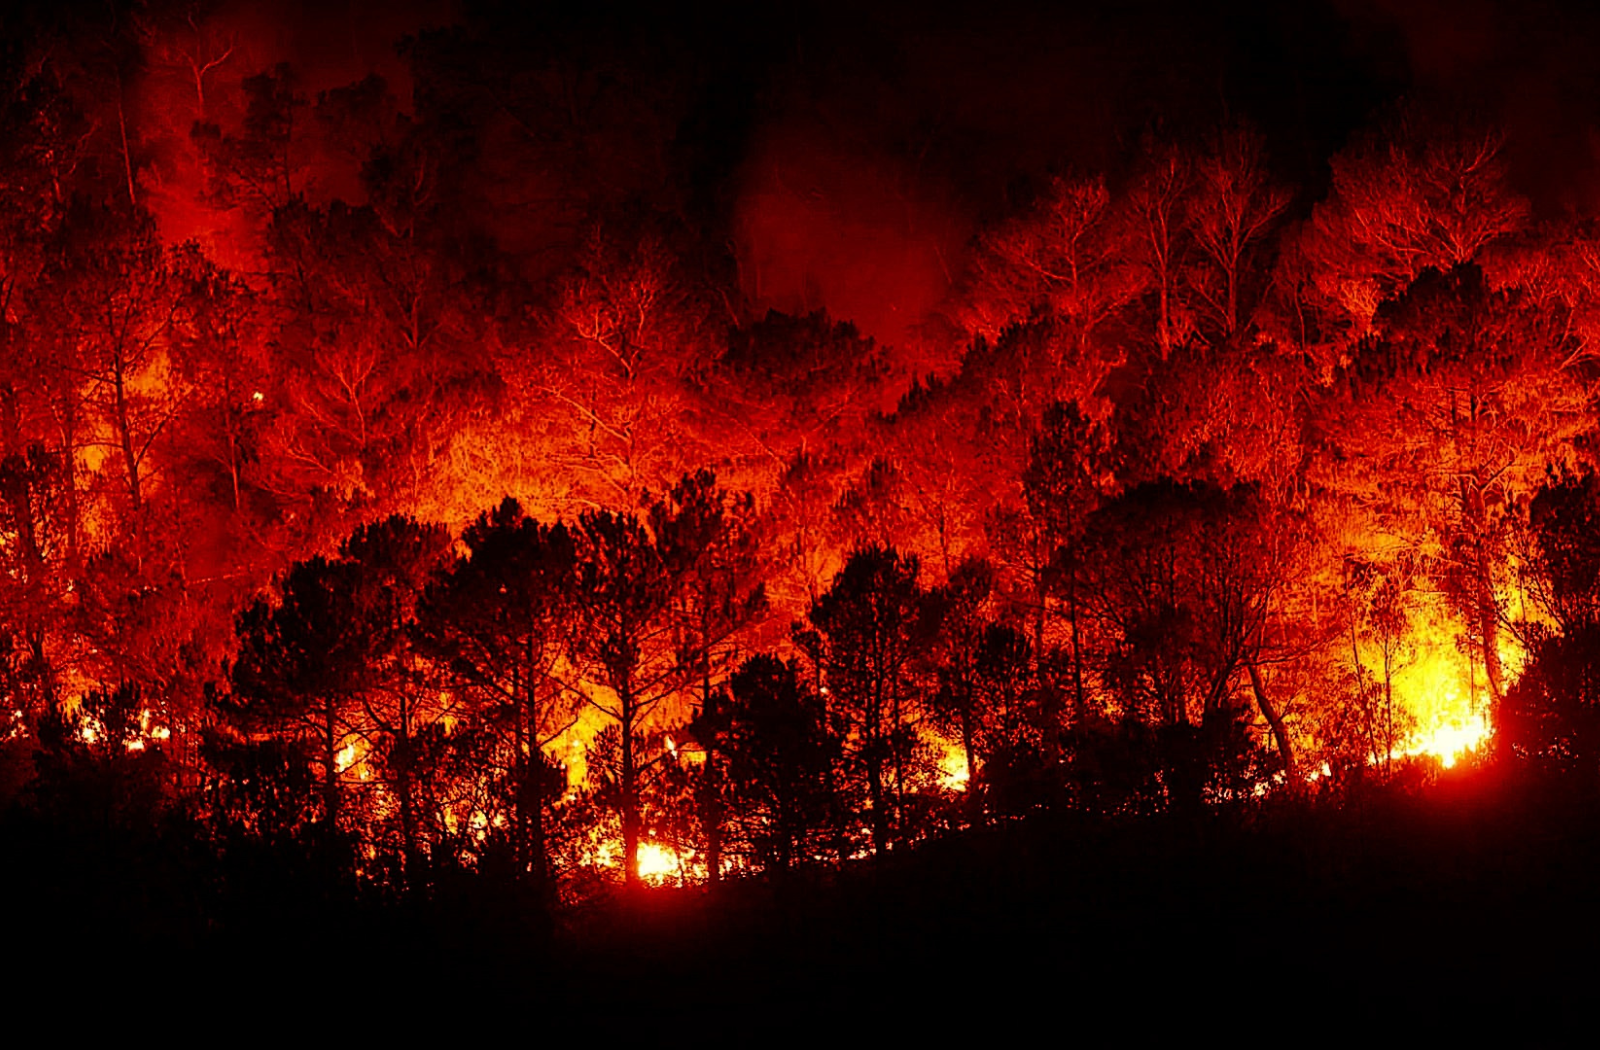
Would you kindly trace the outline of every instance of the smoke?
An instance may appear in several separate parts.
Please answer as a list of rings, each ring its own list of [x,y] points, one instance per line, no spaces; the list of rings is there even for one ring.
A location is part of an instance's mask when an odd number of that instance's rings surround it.
[[[1553,2],[1514,3],[1509,0],[1337,0],[1337,7],[1372,53],[1397,40],[1405,58],[1408,92],[1418,100],[1448,110],[1464,110],[1495,121],[1505,129],[1513,179],[1542,215],[1591,215],[1600,203],[1600,154],[1597,150],[1597,130],[1600,126],[1600,75],[1593,57],[1600,38],[1600,15],[1588,5]]]
[[[864,16],[819,9],[774,70],[747,154],[734,174],[734,229],[745,292],[759,305],[794,310],[824,308],[885,342],[913,342],[962,273],[968,239],[979,224],[1013,214],[1052,173],[1103,173],[1115,181],[1135,164],[1147,132],[1190,133],[1242,116],[1260,125],[1289,180],[1315,189],[1326,177],[1326,159],[1381,100],[1382,71],[1345,40],[1346,23],[1326,7],[1289,11],[1246,3],[1202,5],[1135,0],[1126,3],[1062,7],[1013,2],[959,9],[895,4]]]
[[[448,0],[345,0],[339,3],[244,1],[210,6],[186,4],[152,7],[134,19],[143,60],[137,76],[126,88],[130,134],[141,143],[140,201],[152,212],[164,238],[171,243],[195,240],[224,265],[250,271],[259,248],[254,231],[237,210],[213,206],[192,133],[197,124],[215,124],[225,134],[238,134],[245,120],[245,80],[282,67],[293,70],[295,90],[313,104],[321,93],[378,75],[402,105],[410,104],[411,74],[396,46],[400,40],[430,27],[449,24],[457,14]],[[305,166],[314,173],[305,188],[312,198],[360,200],[359,159],[335,148],[319,148]]]
[[[1050,172],[1125,172],[1149,130],[1194,129],[1242,116],[1263,127],[1274,163],[1312,198],[1325,187],[1327,159],[1385,103],[1402,94],[1480,110],[1507,126],[1514,178],[1543,214],[1592,213],[1600,190],[1600,76],[1592,59],[1600,19],[1577,6],[1486,0],[1330,0],[1302,5],[1144,0],[1063,6],[1006,0],[986,6],[808,4],[788,9],[774,37],[740,13],[678,20],[667,11],[599,62],[635,62],[641,75],[662,78],[662,97],[694,81],[749,93],[744,100],[701,99],[701,143],[733,143],[697,174],[714,205],[706,229],[726,230],[754,305],[799,312],[822,308],[890,344],[912,344],[962,273],[966,243],[979,223],[1013,212]],[[431,27],[517,14],[469,12],[450,0],[345,0],[335,3],[236,0],[212,6],[179,4],[143,17],[144,67],[130,90],[129,110],[147,150],[140,190],[169,240],[199,239],[223,262],[247,268],[253,250],[237,216],[207,205],[201,165],[189,135],[197,120],[234,132],[243,124],[243,78],[287,63],[306,99],[377,73],[405,109],[412,80],[395,42]],[[311,198],[361,200],[358,159],[331,146],[309,162]],[[584,47],[608,47],[617,13],[594,12],[578,17]],[[621,151],[691,149],[684,128],[649,147],[617,136]],[[642,36],[661,52],[647,57],[630,52]]]
[[[755,306],[801,314],[825,308],[833,316],[853,321],[864,334],[902,347],[949,290],[968,231],[960,211],[949,201],[944,185],[920,177],[916,168],[882,151],[845,147],[820,128],[792,125],[767,129],[748,161],[736,207],[734,227],[743,291]]]

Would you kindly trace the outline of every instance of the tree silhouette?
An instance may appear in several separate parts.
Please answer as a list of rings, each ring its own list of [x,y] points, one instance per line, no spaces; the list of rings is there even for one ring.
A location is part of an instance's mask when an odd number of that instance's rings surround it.
[[[936,720],[956,730],[966,766],[969,791],[975,792],[978,781],[978,738],[988,712],[980,691],[978,666],[984,635],[990,626],[987,608],[994,584],[992,566],[976,558],[964,560],[953,572],[945,585],[933,589],[928,596],[931,616],[938,626],[931,651],[939,686],[932,703]]]
[[[764,870],[782,872],[813,862],[827,846],[829,835],[841,817],[833,774],[841,757],[841,738],[830,723],[825,703],[805,682],[796,664],[767,655],[748,658],[731,677],[728,696],[718,711],[724,725],[723,746],[727,756],[727,794],[732,802],[732,820],[755,860]]]
[[[297,563],[277,582],[275,600],[259,599],[241,613],[238,624],[239,652],[231,670],[232,696],[225,704],[244,730],[258,727],[308,741],[321,775],[321,820],[331,826],[338,824],[346,790],[344,774],[376,747],[371,759],[384,761],[401,796],[408,852],[416,853],[415,799],[411,795],[407,749],[419,723],[437,715],[420,713],[409,676],[408,633],[426,577],[446,549],[442,531],[397,517],[355,531],[334,560],[319,556]]]
[[[586,702],[615,724],[617,731],[615,801],[621,819],[625,881],[630,887],[638,881],[638,852],[641,834],[641,787],[649,766],[658,755],[648,754],[644,731],[651,713],[679,687],[682,671],[674,645],[672,616],[673,580],[660,551],[645,525],[635,516],[595,510],[581,516],[577,530],[577,606],[584,625],[576,646],[587,678],[600,688],[586,691]]]
[[[1513,753],[1554,768],[1574,771],[1591,787],[1600,776],[1600,664],[1595,655],[1600,636],[1600,543],[1596,527],[1600,522],[1600,482],[1593,473],[1554,475],[1538,493],[1530,506],[1531,557],[1528,572],[1531,589],[1553,622],[1525,625],[1531,659],[1522,677],[1508,692],[1500,713],[1501,731]]]
[[[811,627],[795,637],[819,671],[833,709],[847,722],[852,742],[850,758],[865,776],[870,809],[871,840],[875,853],[884,854],[903,834],[899,813],[906,789],[913,715],[918,714],[912,667],[923,625],[923,592],[918,582],[918,561],[886,547],[867,546],[856,550],[833,580],[832,587],[813,604],[808,617]]]
[[[1102,568],[1092,601],[1113,642],[1104,670],[1126,711],[1158,726],[1166,753],[1168,795],[1174,807],[1198,806],[1205,781],[1214,773],[1225,776],[1245,758],[1237,730],[1242,711],[1236,695],[1240,674],[1247,676],[1257,704],[1271,729],[1290,782],[1298,777],[1288,730],[1267,694],[1259,672],[1269,605],[1282,568],[1255,493],[1248,489],[1221,490],[1169,483],[1135,488],[1102,510],[1092,525],[1095,556]]]
[[[421,613],[420,642],[474,694],[478,711],[500,740],[513,829],[512,848],[518,871],[527,873],[539,893],[549,888],[549,858],[546,842],[546,811],[565,787],[565,771],[549,762],[544,749],[576,720],[580,697],[558,671],[576,644],[575,540],[562,524],[547,526],[525,515],[518,503],[509,497],[496,508],[481,515],[461,535],[466,551],[427,591]]]
[[[341,559],[353,567],[355,629],[363,650],[359,678],[351,683],[362,714],[356,728],[364,742],[368,762],[398,802],[400,847],[405,879],[412,888],[421,888],[426,865],[425,846],[434,837],[425,825],[422,787],[431,779],[426,760],[438,757],[430,744],[431,729],[449,713],[449,701],[442,699],[429,669],[413,649],[419,606],[428,583],[447,558],[450,540],[445,530],[396,515],[356,529],[340,547]]]
[[[1047,410],[1037,432],[1029,444],[1029,458],[1021,479],[1029,514],[1042,530],[1050,561],[1045,587],[1065,602],[1072,675],[1074,717],[1082,719],[1085,705],[1084,665],[1081,614],[1082,541],[1089,516],[1100,502],[1099,488],[1107,472],[1106,434],[1086,420],[1076,405],[1056,403]],[[1034,640],[1036,647],[1043,644],[1043,630],[1038,630]]]
[[[704,751],[699,784],[700,823],[705,835],[708,879],[714,884],[720,879],[722,824],[719,689],[738,652],[737,638],[768,608],[762,578],[768,561],[760,554],[754,499],[748,495],[733,497],[717,486],[714,474],[705,470],[686,476],[649,509],[651,529],[676,584],[674,600],[680,658],[685,679],[694,683],[700,707],[692,728]]]

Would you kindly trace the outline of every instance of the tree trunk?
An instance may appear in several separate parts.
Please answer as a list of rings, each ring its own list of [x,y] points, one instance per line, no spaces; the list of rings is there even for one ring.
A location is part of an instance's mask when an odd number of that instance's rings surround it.
[[[978,776],[978,772],[973,739],[973,713],[971,709],[971,700],[969,696],[967,705],[961,710],[961,726],[963,750],[968,777],[968,791],[971,792]]]
[[[1385,637],[1383,652],[1385,683],[1384,735],[1385,743],[1384,772],[1386,776],[1391,772],[1394,742],[1393,701],[1393,639]]]
[[[1302,784],[1292,745],[1284,723],[1268,698],[1257,664],[1254,660],[1248,660],[1246,665],[1253,692],[1263,716],[1269,724],[1284,764],[1286,779],[1292,791],[1297,791]]]
[[[324,782],[323,786],[324,802],[324,816],[330,827],[336,824],[339,807],[338,776],[338,741],[333,701],[326,701],[323,720]]]
[[[974,713],[972,709],[972,698],[970,694],[961,713],[961,724],[962,742],[967,772],[967,779],[965,787],[967,805],[972,823],[980,825],[984,823],[984,817],[978,779],[979,773],[974,744]]]
[[[872,828],[874,851],[875,855],[881,855],[888,851],[888,831],[885,810],[885,794],[882,780],[881,757],[878,753],[878,742],[874,739],[869,739],[868,769],[869,789],[872,806]]]
[[[114,373],[114,387],[116,419],[119,442],[125,461],[126,476],[136,531],[140,531],[139,521],[142,505],[141,488],[136,454],[128,411],[124,377],[120,363]]]
[[[1492,699],[1497,703],[1504,699],[1503,670],[1498,648],[1498,631],[1499,611],[1492,592],[1492,586],[1487,578],[1487,568],[1485,565],[1479,598],[1479,613],[1485,669]]]
[[[406,699],[402,694],[400,701],[399,731],[397,744],[398,762],[396,788],[399,795],[403,845],[404,879],[407,892],[415,894],[419,889],[421,863],[411,765],[413,756],[411,742],[410,713]]]
[[[1085,713],[1084,690],[1082,671],[1082,657],[1079,626],[1078,605],[1076,598],[1075,560],[1069,567],[1068,598],[1068,609],[1073,659],[1074,720],[1078,727],[1082,725]]]
[[[708,885],[715,886],[720,882],[720,871],[723,842],[721,827],[720,771],[717,762],[717,750],[713,739],[705,743],[705,761],[702,788],[702,822],[705,830],[707,877]]]
[[[635,888],[639,880],[638,869],[638,855],[640,835],[640,822],[637,773],[632,730],[636,716],[635,703],[631,682],[624,681],[619,697],[621,724],[622,829],[624,848],[625,884],[630,889]]]
[[[710,642],[711,627],[706,618],[711,603],[702,596],[701,605],[700,667],[702,682],[702,718],[707,728],[702,742],[705,752],[701,791],[702,825],[705,831],[707,877],[708,885],[714,887],[719,884],[723,841],[721,826],[721,803],[717,745],[719,711],[711,683]]]
[[[72,396],[62,398],[60,425],[63,467],[63,487],[66,505],[66,520],[67,561],[72,567],[77,567],[79,550],[78,542],[80,511],[77,489],[76,437],[77,405]]]

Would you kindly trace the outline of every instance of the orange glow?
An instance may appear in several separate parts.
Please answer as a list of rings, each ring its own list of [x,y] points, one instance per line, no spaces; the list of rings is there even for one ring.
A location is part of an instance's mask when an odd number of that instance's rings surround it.
[[[964,751],[959,745],[945,743],[942,747],[939,763],[940,776],[939,781],[943,788],[953,791],[966,791],[970,781],[970,772]]]
[[[658,844],[646,842],[640,844],[638,852],[638,875],[644,881],[653,885],[663,885],[675,881],[682,881],[682,868],[679,858],[670,850]]]
[[[366,753],[358,749],[355,741],[351,740],[346,742],[335,755],[335,768],[340,774],[353,777],[360,780],[370,779],[371,772],[365,761]]]
[[[1461,628],[1452,615],[1436,606],[1420,608],[1412,631],[1390,669],[1398,730],[1405,729],[1395,742],[1389,758],[1428,756],[1437,760],[1444,769],[1453,768],[1462,757],[1480,749],[1493,735],[1489,692],[1480,652],[1461,641]],[[1525,663],[1525,655],[1511,637],[1501,636],[1498,649],[1506,689],[1517,679]],[[1384,680],[1383,664],[1370,652],[1363,652],[1363,663],[1381,691]],[[1385,757],[1380,746],[1380,753],[1369,756],[1369,762],[1381,762]]]
[[[1445,769],[1453,768],[1459,758],[1470,752],[1475,751],[1491,737],[1492,731],[1487,717],[1481,712],[1462,722],[1442,724],[1421,735],[1404,750],[1405,755],[1429,755],[1438,759]]]
[[[689,858],[660,843],[644,841],[638,847],[637,873],[641,881],[653,886],[680,885],[703,878],[703,866],[691,863]],[[623,863],[621,843],[614,839],[602,839],[595,833],[583,855],[583,862],[588,866],[621,874]]]
[[[1074,142],[1073,156],[1115,158],[1115,170],[1040,180],[1066,162],[1030,133],[1026,163],[998,156],[967,172],[940,120],[888,147],[807,119],[764,116],[706,186],[653,183],[679,122],[645,106],[615,143],[598,106],[583,133],[539,96],[590,92],[553,64],[491,108],[450,98],[476,31],[405,49],[438,104],[407,100],[409,80],[303,78],[219,13],[155,20],[86,51],[128,57],[75,80],[72,120],[41,112],[1,163],[0,328],[23,352],[0,364],[0,654],[9,678],[0,744],[25,736],[173,777],[174,791],[230,777],[235,750],[283,781],[237,804],[303,793],[359,838],[458,851],[458,866],[499,856],[587,884],[679,885],[729,871],[884,853],[982,815],[1064,804],[1115,817],[1166,804],[1202,804],[1165,734],[1220,706],[1248,721],[1256,745],[1225,797],[1266,796],[1321,777],[1419,782],[1487,751],[1525,659],[1508,625],[1541,617],[1533,508],[1544,477],[1593,463],[1593,334],[1600,317],[1600,240],[1588,226],[1536,226],[1500,170],[1498,140],[1407,121],[1317,163],[1319,200],[1271,180],[1265,133],[1236,128]],[[850,570],[870,547],[910,566],[904,601]],[[529,546],[491,514],[504,498],[563,542]],[[791,665],[792,681],[755,675],[747,697],[738,665],[768,655]],[[715,216],[670,207],[708,189]],[[884,798],[883,741],[892,742],[894,799]],[[55,68],[54,42],[17,68]]]

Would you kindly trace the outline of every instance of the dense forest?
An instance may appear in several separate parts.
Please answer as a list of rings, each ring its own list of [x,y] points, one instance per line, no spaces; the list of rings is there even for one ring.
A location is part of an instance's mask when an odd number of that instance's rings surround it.
[[[1600,478],[1596,471],[1600,240],[1591,212],[1517,176],[1513,128],[1491,107],[1368,85],[1318,124],[1193,100],[1180,113],[1124,84],[1095,101],[1110,131],[1000,157],[967,125],[913,120],[857,79],[881,62],[909,82],[925,54],[892,51],[882,25],[827,56],[745,26],[508,14],[492,5],[413,25],[300,12],[297,38],[263,6],[168,0],[16,10],[0,18],[0,790],[8,835],[156,841],[235,882],[308,879],[363,901],[445,898],[481,883],[556,916],[640,883],[681,886],[804,878],[1009,835],[1029,821],[1167,828],[1327,811],[1432,782],[1456,764],[1553,774],[1592,791],[1600,755]],[[868,148],[839,145],[868,127],[897,129]],[[845,95],[887,112],[840,115]]]

